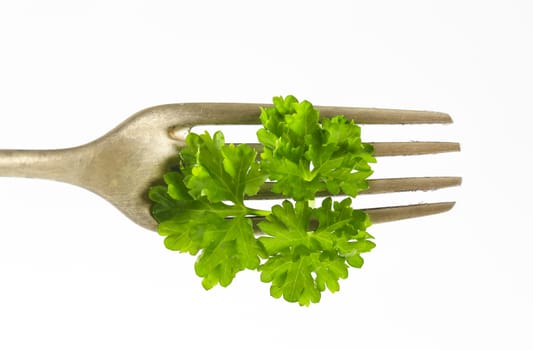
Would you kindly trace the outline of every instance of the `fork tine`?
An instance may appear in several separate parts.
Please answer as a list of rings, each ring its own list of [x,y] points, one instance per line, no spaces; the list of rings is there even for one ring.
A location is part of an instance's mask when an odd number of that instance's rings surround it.
[[[390,109],[368,108],[342,107],[319,106],[315,107],[320,110],[321,116],[330,117],[337,115],[344,115],[346,118],[355,120],[359,124],[446,124],[453,123],[452,118],[447,113],[428,111],[408,110]]]
[[[462,181],[462,177],[408,177],[406,178],[372,179],[368,179],[369,188],[359,193],[360,195],[412,191],[428,191],[440,189],[448,187],[459,186]],[[266,182],[257,194],[245,199],[281,199],[286,198],[281,194],[272,192],[273,182]],[[332,195],[328,192],[318,192],[316,197],[324,197]]]
[[[453,177],[417,177],[401,178],[379,179],[372,179],[368,180],[369,188],[366,190],[361,192],[360,194],[372,194],[411,191],[428,191],[457,186],[461,185],[462,181],[462,177]]]
[[[448,114],[439,112],[427,111],[372,108],[345,107],[325,106],[314,106],[319,110],[322,117],[332,117],[338,115],[343,115],[349,119],[353,119],[359,124],[446,124],[453,123],[452,119]],[[234,124],[238,123],[249,124],[259,124],[258,118],[260,107],[271,107],[273,104],[233,103],[187,103],[181,105],[187,113],[191,115],[191,121],[198,121],[192,125],[219,124]],[[215,119],[222,122],[213,122]]]
[[[397,156],[418,155],[433,154],[451,152],[456,152],[460,151],[460,144],[455,142],[427,142],[414,141],[410,142],[378,142],[370,143],[374,148],[374,156]],[[248,143],[257,153],[261,153],[263,149],[263,145],[258,143]]]
[[[430,215],[446,212],[453,208],[456,202],[437,202],[439,203],[418,204],[401,206],[361,209],[364,211],[370,216],[371,223],[382,223]]]
[[[406,219],[420,217],[442,213],[448,211],[453,208],[456,202],[436,202],[438,203],[417,204],[401,206],[388,207],[364,209],[361,209],[369,215],[372,223],[377,224]],[[261,231],[258,227],[258,223],[262,221],[262,217],[253,217],[252,219],[254,230],[256,234],[261,234]],[[317,228],[312,225],[311,228]],[[316,222],[312,223],[316,226]]]
[[[390,156],[413,155],[432,154],[450,152],[456,152],[460,151],[460,144],[455,142],[427,142],[414,141],[410,142],[379,142],[371,143],[374,148],[374,156]]]

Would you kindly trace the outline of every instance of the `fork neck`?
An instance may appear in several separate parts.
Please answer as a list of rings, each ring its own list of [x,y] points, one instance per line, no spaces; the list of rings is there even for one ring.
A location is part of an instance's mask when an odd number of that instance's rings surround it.
[[[14,177],[37,178],[54,180],[71,183],[75,184],[77,176],[76,175],[83,168],[82,163],[83,159],[75,147],[71,149],[47,150],[0,150],[0,176],[5,177]]]

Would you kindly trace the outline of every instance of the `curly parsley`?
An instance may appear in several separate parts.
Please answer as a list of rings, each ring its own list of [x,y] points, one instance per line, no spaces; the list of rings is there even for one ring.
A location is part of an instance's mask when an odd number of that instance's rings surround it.
[[[165,174],[164,179],[166,185],[150,188],[149,197],[154,203],[151,212],[159,224],[158,231],[165,239],[165,246],[169,249],[196,255],[195,272],[201,277],[204,288],[209,289],[218,284],[225,286],[230,284],[238,272],[247,269],[260,271],[261,282],[271,283],[271,296],[307,306],[320,301],[321,294],[326,288],[332,292],[339,291],[339,280],[347,278],[349,266],[360,268],[363,264],[362,253],[370,252],[375,245],[367,229],[371,224],[367,214],[351,207],[351,197],[338,202],[327,196],[317,208],[312,206],[317,193],[327,191],[333,196],[341,194],[353,197],[368,187],[366,179],[373,173],[369,164],[375,162],[372,146],[361,141],[359,126],[342,116],[321,119],[318,111],[307,101],[300,102],[293,96],[273,98],[274,107],[261,109],[260,120],[264,126],[256,133],[264,150],[259,154],[248,145],[226,144],[222,132],[187,135],[186,145],[180,152],[179,169]],[[257,194],[266,181],[273,181],[272,191],[288,198],[268,211],[248,207],[244,198]],[[257,225],[262,234],[256,237],[252,217],[260,219]]]

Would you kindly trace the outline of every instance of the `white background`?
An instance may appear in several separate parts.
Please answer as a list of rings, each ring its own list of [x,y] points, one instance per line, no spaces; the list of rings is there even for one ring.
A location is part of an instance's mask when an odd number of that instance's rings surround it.
[[[321,303],[307,308],[271,298],[255,272],[241,273],[230,287],[204,291],[193,271],[194,258],[165,250],[160,236],[137,226],[101,198],[75,186],[41,180],[0,178],[0,349],[164,349],[187,348],[280,349],[297,348],[424,349],[533,349],[533,312],[531,200],[531,132],[533,73],[533,12],[528,1],[149,1],[1,1],[0,6],[0,148],[58,148],[78,145],[98,137],[141,108],[163,103],[211,101],[269,102],[273,95],[293,94],[314,104],[435,110],[452,114],[454,126],[414,129],[416,137],[402,129],[384,133],[384,138],[448,139],[462,142],[461,154],[381,161],[375,175],[462,175],[464,180],[462,188],[440,191],[422,197],[378,196],[380,204],[425,201],[435,198],[458,201],[450,213],[371,227],[377,244],[361,270],[353,270],[337,294],[324,293]]]

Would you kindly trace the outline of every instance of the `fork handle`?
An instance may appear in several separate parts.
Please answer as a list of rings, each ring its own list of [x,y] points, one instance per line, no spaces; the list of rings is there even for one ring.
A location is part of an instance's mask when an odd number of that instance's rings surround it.
[[[70,149],[48,150],[0,150],[0,176],[5,177],[18,177],[48,179],[71,183],[75,183],[81,168],[82,158],[75,148]]]

